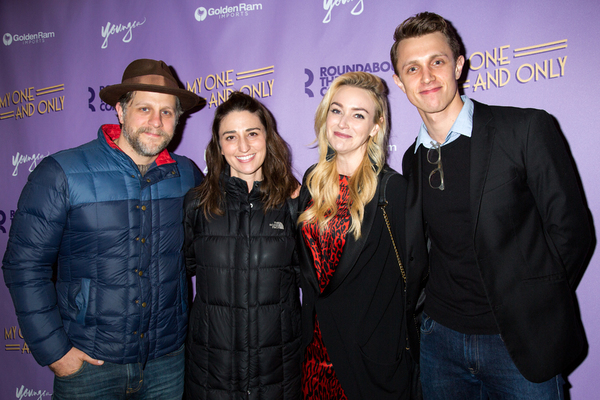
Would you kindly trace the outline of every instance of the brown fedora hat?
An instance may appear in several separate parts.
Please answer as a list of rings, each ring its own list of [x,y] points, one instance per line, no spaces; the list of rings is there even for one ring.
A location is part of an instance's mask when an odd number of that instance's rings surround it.
[[[194,111],[198,111],[206,105],[205,99],[191,92],[180,87],[170,68],[162,61],[158,61],[150,59],[139,59],[130,63],[124,71],[121,84],[117,84],[104,87],[99,94],[100,98],[106,103],[114,107],[122,96],[131,91],[147,91],[176,95],[180,100],[181,105],[184,111],[194,108]]]

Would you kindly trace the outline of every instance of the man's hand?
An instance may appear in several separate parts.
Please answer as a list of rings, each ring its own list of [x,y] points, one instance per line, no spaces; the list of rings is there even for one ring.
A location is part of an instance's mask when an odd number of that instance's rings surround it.
[[[81,368],[83,362],[87,362],[93,365],[102,365],[105,361],[93,359],[89,355],[74,347],[61,358],[48,366],[56,376],[63,377],[74,373]]]

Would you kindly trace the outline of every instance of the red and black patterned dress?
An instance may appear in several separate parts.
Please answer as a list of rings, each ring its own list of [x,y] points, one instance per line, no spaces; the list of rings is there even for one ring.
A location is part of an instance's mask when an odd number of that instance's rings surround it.
[[[348,180],[346,176],[340,175],[339,183],[340,193],[337,200],[338,212],[328,223],[325,230],[321,232],[316,224],[306,224],[302,227],[304,240],[312,254],[321,293],[325,289],[334,273],[340,259],[351,220],[349,209],[349,201]],[[306,350],[302,376],[302,387],[304,399],[347,399],[337,377],[322,338],[317,316],[315,316],[314,333],[313,339]]]

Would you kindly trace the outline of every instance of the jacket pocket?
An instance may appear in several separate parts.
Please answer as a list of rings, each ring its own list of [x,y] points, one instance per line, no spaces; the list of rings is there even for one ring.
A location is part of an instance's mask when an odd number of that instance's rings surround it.
[[[75,371],[69,374],[62,376],[55,375],[55,378],[59,380],[69,381],[81,375],[86,367],[86,365],[89,366],[91,365],[83,360],[82,363],[80,367]]]
[[[75,303],[77,307],[78,311],[76,318],[77,323],[85,326],[85,318],[89,302],[90,278],[81,278],[81,285],[79,293],[75,296]]]
[[[494,176],[487,178],[485,183],[484,190],[484,195],[499,188],[509,184],[516,180],[518,176],[513,173],[508,174],[498,174]]]
[[[430,334],[434,330],[436,323],[436,322],[423,312],[422,315],[422,319],[420,328],[420,332],[422,335],[426,335]]]
[[[364,370],[372,385],[384,393],[396,393],[407,384],[402,380],[406,378],[402,368],[403,364],[403,354],[400,354],[396,359],[389,362],[382,362],[374,359],[365,353],[363,349],[359,348]]]

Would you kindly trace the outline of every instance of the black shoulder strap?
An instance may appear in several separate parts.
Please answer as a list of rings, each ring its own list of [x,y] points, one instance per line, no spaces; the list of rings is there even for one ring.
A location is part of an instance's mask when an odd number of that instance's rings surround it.
[[[396,172],[396,171],[385,168],[383,171],[383,174],[381,180],[379,192],[379,207],[387,205],[386,190],[388,180],[394,175],[399,173]]]

